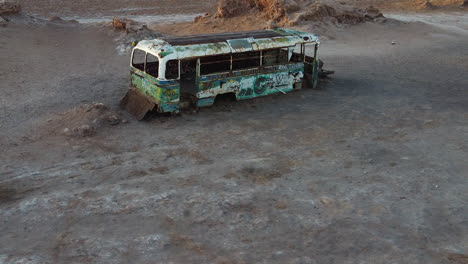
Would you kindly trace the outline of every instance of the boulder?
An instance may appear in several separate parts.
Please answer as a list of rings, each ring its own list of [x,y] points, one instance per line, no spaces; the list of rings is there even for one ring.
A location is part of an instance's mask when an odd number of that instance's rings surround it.
[[[120,19],[116,17],[114,17],[112,21],[112,25],[115,29],[125,31],[127,28],[127,22],[129,21],[123,21],[126,19]]]

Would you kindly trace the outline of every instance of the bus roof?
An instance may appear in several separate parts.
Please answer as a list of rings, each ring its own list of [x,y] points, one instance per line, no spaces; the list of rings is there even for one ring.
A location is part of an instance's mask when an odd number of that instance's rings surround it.
[[[268,30],[235,32],[203,35],[198,35],[179,37],[164,37],[151,40],[144,40],[139,42],[135,48],[147,51],[161,58],[168,57],[168,59],[179,59],[218,55],[252,51],[257,51],[276,48],[291,47],[300,44],[308,43],[319,44],[319,37],[313,34],[284,28],[277,28]]]

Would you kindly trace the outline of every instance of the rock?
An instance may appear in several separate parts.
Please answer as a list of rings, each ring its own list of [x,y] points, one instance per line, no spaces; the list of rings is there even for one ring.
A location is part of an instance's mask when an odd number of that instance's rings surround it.
[[[89,125],[85,124],[86,125],[82,125],[73,129],[73,134],[77,136],[83,137],[87,137],[92,136],[96,133],[96,129],[93,127]]]
[[[112,21],[112,26],[116,29],[121,31],[125,31],[127,33],[132,33],[140,31],[145,29],[147,27],[146,26],[131,19],[114,17]]]
[[[121,118],[116,115],[112,115],[114,114],[107,116],[107,122],[111,125],[117,125],[121,122]]]
[[[0,0],[0,15],[8,14],[12,14],[19,13],[21,10],[21,6],[18,0]]]
[[[366,9],[365,10],[365,17],[370,20],[374,20],[378,18],[383,18],[384,16],[382,12],[378,9],[372,6],[371,6]]]
[[[6,26],[7,24],[7,20],[1,17],[0,18],[0,26]]]
[[[228,18],[237,16],[245,13],[255,7],[247,0],[220,0],[218,3],[218,7],[217,12],[215,16],[217,18]]]
[[[127,27],[126,32],[128,34],[142,32],[149,31],[149,30],[146,25],[130,23],[126,25],[128,26]]]
[[[435,7],[431,2],[426,0],[427,1],[425,1],[421,4],[421,8],[426,9],[436,9],[436,5]]]
[[[54,22],[60,22],[64,20],[57,16],[51,16],[53,17],[49,17],[49,21]]]
[[[283,4],[285,10],[289,13],[291,13],[299,11],[301,8],[299,4],[294,0],[285,0]]]
[[[203,20],[203,16],[196,16],[194,20],[195,23],[201,22]]]
[[[201,22],[206,19],[210,17],[210,14],[208,13],[204,13],[206,14],[195,17],[194,22],[197,23]]]
[[[109,109],[109,107],[102,103],[94,103],[93,102],[92,107],[96,109],[107,110]]]
[[[67,24],[65,23],[79,24],[79,22],[78,21],[73,19],[71,20],[65,20],[60,17],[56,16],[49,17],[48,21],[55,23],[62,23]]]
[[[114,17],[112,21],[112,25],[115,29],[125,31],[127,28],[127,23],[120,19],[116,17]]]
[[[331,198],[327,197],[322,197],[321,199],[320,197],[320,201],[323,205],[327,206],[330,206],[335,203],[335,200]]]
[[[311,6],[310,7],[307,11],[300,13],[296,19],[296,21],[322,21],[327,18],[334,17],[337,15],[337,11],[332,7],[327,5],[315,4]]]

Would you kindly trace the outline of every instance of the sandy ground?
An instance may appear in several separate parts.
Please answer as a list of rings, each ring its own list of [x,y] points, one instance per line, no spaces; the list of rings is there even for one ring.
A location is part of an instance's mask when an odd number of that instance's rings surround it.
[[[217,0],[189,1],[191,0],[94,0],[78,1],[40,0],[20,0],[24,11],[46,17],[58,15],[61,16],[92,16],[115,15],[142,15],[155,14],[159,15],[168,14],[193,13],[207,12],[207,10],[215,10]]]
[[[13,24],[0,29],[0,162],[0,263],[341,263],[468,263],[468,89],[468,39],[463,29],[466,17],[462,16],[456,31],[439,20],[435,25],[412,22],[369,23],[332,29],[322,44],[321,57],[329,68],[337,71],[332,79],[321,83],[322,90],[306,90],[244,102],[227,103],[175,118],[155,116],[144,122],[134,121],[124,112],[130,123],[100,130],[96,136],[88,138],[72,138],[61,135],[62,126],[52,132],[48,125],[59,114],[77,105],[99,101],[118,111],[118,102],[128,87],[128,57],[116,52],[116,33],[94,26]],[[413,15],[393,14],[409,21]]]

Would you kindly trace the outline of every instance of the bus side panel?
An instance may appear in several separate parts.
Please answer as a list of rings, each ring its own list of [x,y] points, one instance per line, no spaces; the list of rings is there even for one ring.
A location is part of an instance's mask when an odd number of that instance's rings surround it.
[[[212,104],[217,94],[235,93],[237,99],[240,100],[248,99],[280,92],[285,93],[290,91],[297,87],[302,81],[304,69],[304,65],[301,63],[297,64],[269,67],[274,70],[267,73],[259,73],[252,75],[241,76],[245,71],[233,72],[229,77],[221,75],[202,76],[198,85],[199,89],[197,96],[201,102],[198,106],[208,106]]]
[[[162,113],[163,112],[179,112],[180,106],[180,85],[179,81],[175,80],[167,81],[159,81],[155,79],[157,82],[159,93],[158,91],[160,103],[158,111]]]
[[[153,77],[141,71],[132,69],[131,77],[131,81],[132,87],[139,90],[144,94],[150,97],[153,102],[157,105],[158,112],[178,112],[179,110],[180,86],[178,81],[160,81]]]
[[[141,91],[144,94],[150,96],[152,100],[154,100],[155,103],[159,104],[160,100],[160,89],[152,82],[147,78],[146,77],[147,74],[141,71],[132,68],[131,71],[131,82],[132,88],[136,88],[136,89]]]

